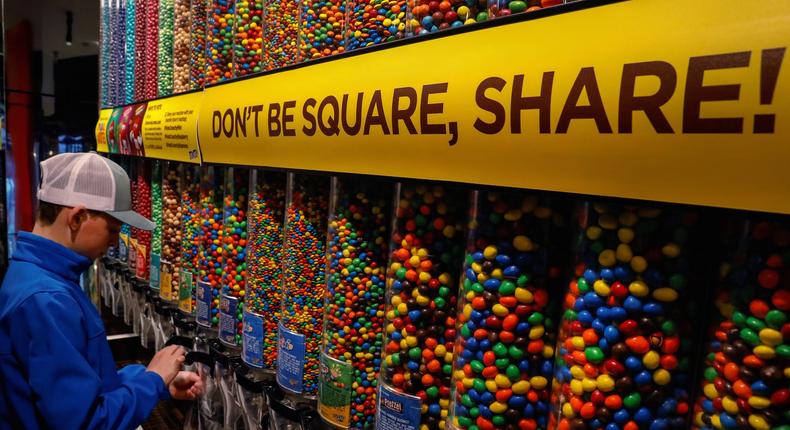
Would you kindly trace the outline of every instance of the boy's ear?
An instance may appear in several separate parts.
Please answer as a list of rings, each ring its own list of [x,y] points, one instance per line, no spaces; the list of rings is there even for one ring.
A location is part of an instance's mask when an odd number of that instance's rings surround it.
[[[83,222],[87,219],[88,215],[88,211],[84,205],[74,207],[70,208],[63,209],[66,211],[66,220],[70,230],[77,231]]]

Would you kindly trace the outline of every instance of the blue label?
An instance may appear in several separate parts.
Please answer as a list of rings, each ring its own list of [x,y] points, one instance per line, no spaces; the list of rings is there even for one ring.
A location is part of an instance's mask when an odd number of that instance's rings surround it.
[[[378,414],[376,425],[376,430],[416,430],[420,428],[421,414],[421,403],[419,398],[414,396],[403,394],[396,391],[383,385],[379,385],[379,403],[377,408]]]
[[[263,368],[263,341],[264,335],[263,318],[256,314],[245,311],[243,315],[243,348],[242,357],[244,362],[252,367]]]
[[[238,298],[231,296],[223,295],[220,300],[220,307],[219,312],[220,316],[219,321],[219,337],[220,341],[230,346],[236,346],[237,325],[237,321],[236,317],[238,308]]]
[[[202,281],[198,281],[196,291],[196,322],[200,325],[206,327],[211,327],[212,319],[211,311],[212,291],[210,284]]]
[[[149,284],[151,289],[159,290],[160,286],[160,274],[161,258],[159,254],[152,253],[150,257],[151,258],[149,278],[150,279]]]
[[[278,335],[279,341],[278,345],[277,366],[277,382],[282,389],[295,393],[301,393],[303,390],[303,371],[305,364],[305,336],[285,329],[281,323],[278,328]]]

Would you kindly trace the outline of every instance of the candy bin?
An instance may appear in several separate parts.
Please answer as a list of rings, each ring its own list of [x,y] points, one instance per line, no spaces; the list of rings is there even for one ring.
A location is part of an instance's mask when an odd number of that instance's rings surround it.
[[[326,289],[325,264],[326,235],[327,229],[330,178],[325,176],[289,173],[287,181],[283,269],[282,312],[279,328],[277,359],[277,381],[279,386],[289,393],[302,395],[302,399],[313,399],[317,395],[319,374],[319,356],[321,345],[324,298]]]
[[[395,218],[387,277],[387,300],[384,350],[376,428],[384,430],[398,426],[400,422],[408,422],[408,428],[445,429],[449,411],[454,347],[456,336],[456,317],[458,293],[458,279],[463,261],[465,233],[464,217],[467,213],[468,195],[462,190],[435,185],[399,184],[396,193]]]
[[[189,90],[190,70],[189,64],[190,54],[190,33],[191,19],[190,0],[175,0],[175,22],[173,48],[173,92],[178,94]]]
[[[233,78],[233,46],[234,40],[235,0],[210,0],[210,6],[207,20],[205,84],[209,85]]]
[[[246,288],[247,267],[246,262],[247,236],[247,204],[249,180],[249,169],[230,167],[226,170],[223,206],[222,275],[221,282],[222,288],[220,302],[219,338],[226,346],[237,347],[242,346],[243,307]]]
[[[405,37],[407,20],[406,16],[407,10],[407,0],[348,0],[348,20],[346,28],[346,43],[345,48],[349,51],[399,39]]]
[[[109,70],[111,70],[109,88],[110,96],[109,101],[111,105],[115,106],[124,104],[125,99],[126,71],[125,48],[126,26],[126,0],[111,0],[115,3],[116,10],[111,23],[110,33],[108,36],[110,40],[110,50],[109,54],[110,58]]]
[[[725,244],[726,258],[720,268],[715,300],[714,320],[708,342],[700,394],[695,405],[693,429],[750,429],[761,430],[790,428],[790,324],[787,317],[790,310],[790,224],[787,219],[755,219],[731,221]]]
[[[558,337],[552,397],[556,410],[549,427],[563,429],[686,429],[688,424],[690,376],[694,337],[690,316],[699,313],[697,295],[705,289],[690,269],[703,267],[698,256],[706,254],[697,249],[693,239],[702,228],[695,213],[685,210],[619,206],[615,204],[594,203],[581,205],[577,214],[581,231],[575,247],[576,261],[574,276],[564,297],[563,316]]]
[[[138,0],[124,0],[126,5],[126,18],[124,48],[124,65],[125,69],[124,76],[124,103],[127,104],[134,102],[135,98],[136,80],[137,76],[135,72],[136,61],[136,36],[137,32],[136,27],[137,22],[136,11],[136,7]]]
[[[410,35],[422,35],[449,28],[453,28],[484,21],[488,19],[488,13],[486,9],[486,0],[414,0],[414,3],[410,3]]]
[[[234,72],[234,76],[239,77],[261,72],[263,69],[262,65],[263,49],[263,0],[239,0],[236,4],[236,26],[234,38]]]
[[[170,26],[167,32],[169,37],[165,42],[165,48],[169,48],[170,52],[166,55],[170,60],[170,69],[172,69],[172,4],[173,0],[146,0],[145,13],[146,26],[145,41],[145,46],[143,56],[143,62],[145,69],[145,78],[143,94],[145,99],[152,99],[157,97],[159,80],[158,75],[159,67],[158,63],[159,59],[159,46],[160,42],[159,33],[160,28],[159,23],[159,2],[162,1],[168,5],[168,19]],[[169,71],[170,79],[169,88],[172,89],[172,72]]]
[[[197,264],[198,276],[196,295],[196,321],[203,328],[212,332],[219,325],[219,313],[220,295],[222,287],[223,259],[223,219],[224,169],[219,167],[211,166],[202,166],[201,170],[200,191],[201,228],[200,230],[201,238]]]
[[[162,162],[158,160],[151,160],[151,219],[154,223],[155,227],[151,235],[150,269],[149,270],[150,288],[158,291],[160,287],[160,270],[161,266],[162,234],[163,213],[162,196]]]
[[[319,385],[318,412],[325,421],[342,428],[374,428],[376,397],[383,339],[385,296],[385,275],[388,253],[391,206],[394,185],[375,181],[360,181],[356,178],[333,177],[332,181],[327,242],[327,289],[324,316],[323,347]]]
[[[244,430],[261,430],[266,408],[265,399],[263,394],[264,388],[267,383],[262,374],[254,368],[250,368],[244,365],[241,365],[236,368],[235,374],[236,386],[236,397],[239,401],[242,411],[242,417],[244,426]]]
[[[111,106],[111,99],[110,82],[111,78],[110,67],[112,51],[111,50],[111,36],[112,32],[111,23],[115,18],[114,7],[114,0],[102,0],[100,6],[100,15],[101,19],[100,28],[100,38],[101,42],[100,49],[100,95],[101,107]]]
[[[201,214],[199,202],[199,180],[200,168],[195,165],[185,165],[182,170],[181,187],[181,223],[182,227],[180,269],[178,295],[178,307],[181,312],[192,316],[195,306],[195,282],[198,277],[198,256],[202,237],[201,224]]]
[[[248,233],[247,256],[247,286],[244,299],[244,319],[243,350],[242,357],[245,363],[254,368],[275,371],[277,355],[277,337],[281,306],[283,226],[285,201],[286,178],[284,173],[254,170],[250,174],[250,190],[247,220]]]
[[[150,163],[146,160],[142,158],[135,159],[136,164],[132,199],[133,209],[144,217],[150,219],[152,215],[151,169]],[[134,240],[133,245],[135,249],[134,253],[136,258],[135,271],[135,276],[139,279],[148,280],[150,271],[150,257],[152,232],[134,228],[132,234]]]
[[[160,97],[169,95],[173,93],[174,65],[174,43],[175,21],[175,0],[158,0],[158,22],[157,61],[157,96]]]
[[[346,0],[305,0],[301,5],[301,15],[300,38],[301,61],[325,57],[344,52],[345,48],[345,26]]]
[[[163,216],[162,227],[162,246],[160,280],[160,297],[168,303],[176,304],[179,298],[179,275],[181,255],[182,229],[181,223],[182,217],[182,209],[180,201],[180,181],[182,166],[174,162],[164,162],[162,173],[162,196]]]
[[[274,70],[300,62],[299,38],[299,0],[264,0],[265,13],[264,36],[264,70]]]
[[[565,3],[565,0],[541,0],[537,1],[533,0],[528,1],[522,0],[488,0],[488,13],[490,17],[495,18],[525,12],[530,12],[553,6],[559,5]]]
[[[470,227],[461,283],[462,287],[458,316],[458,334],[455,348],[454,381],[450,426],[455,429],[494,428],[513,430],[547,428],[550,405],[550,383],[553,376],[554,346],[556,339],[556,324],[563,287],[562,277],[568,257],[564,252],[571,243],[566,223],[568,211],[560,204],[540,195],[487,191],[472,191],[471,197]]]
[[[208,4],[207,0],[191,0],[190,7],[190,46],[189,69],[190,70],[189,85],[189,89],[197,89],[202,88],[205,84],[206,53],[207,47],[207,24]]]
[[[145,61],[147,57],[146,51],[148,39],[147,33],[150,13],[149,8],[149,3],[154,0],[128,0],[135,2],[134,26],[134,42],[132,54],[134,61],[134,77],[133,81],[134,89],[134,101],[139,101],[145,99],[146,81],[148,74]]]

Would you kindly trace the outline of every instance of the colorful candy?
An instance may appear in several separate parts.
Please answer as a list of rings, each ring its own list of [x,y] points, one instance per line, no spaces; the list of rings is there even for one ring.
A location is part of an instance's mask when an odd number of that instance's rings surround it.
[[[564,299],[564,313],[557,345],[557,360],[555,366],[554,398],[559,412],[559,423],[550,422],[549,427],[563,429],[681,429],[686,428],[689,404],[689,360],[693,355],[691,343],[694,338],[689,317],[698,311],[693,296],[701,290],[690,288],[698,283],[691,276],[695,260],[701,253],[695,250],[689,237],[697,218],[693,213],[647,208],[622,207],[597,203],[582,207],[578,215],[582,231],[577,242],[577,263],[574,277]]]
[[[386,335],[381,379],[384,384],[400,392],[418,397],[421,402],[422,415],[421,429],[444,429],[449,411],[454,344],[456,336],[456,312],[458,293],[458,276],[463,259],[464,227],[461,217],[466,213],[464,204],[467,200],[465,193],[440,186],[408,185],[402,184],[398,192],[395,229],[392,235],[387,283]]]
[[[110,59],[109,70],[112,71],[109,78],[110,82],[109,87],[110,94],[109,103],[114,106],[121,105],[125,103],[126,89],[126,69],[127,69],[125,52],[126,34],[126,0],[112,0],[116,12],[112,18],[109,38],[111,52],[109,52]]]
[[[205,84],[210,85],[233,77],[233,52],[235,9],[235,0],[211,0],[208,16],[207,25]]]
[[[236,24],[234,46],[234,75],[239,77],[257,73],[263,70],[263,0],[238,0],[236,6]]]
[[[236,344],[241,346],[243,323],[243,305],[246,288],[247,271],[246,267],[248,187],[249,181],[249,170],[235,167],[227,169],[225,177],[223,230],[223,253],[222,294],[234,297],[238,299],[237,309],[235,309],[236,319]]]
[[[353,50],[399,39],[405,37],[407,20],[407,5],[406,0],[348,0],[349,15],[346,32],[346,50]]]
[[[263,328],[264,336],[262,349],[263,357],[262,363],[264,369],[272,369],[276,368],[278,326],[281,308],[283,227],[285,202],[285,174],[255,170],[251,174],[251,186],[248,210],[247,287],[244,303],[246,311],[259,315],[263,320]]]
[[[462,296],[458,318],[459,330],[455,350],[455,365],[452,424],[455,428],[546,429],[548,423],[556,328],[554,318],[558,298],[556,292],[560,290],[564,247],[571,242],[564,234],[564,217],[544,199],[531,195],[507,194],[492,192],[472,192],[474,208],[470,222],[470,232],[462,280]]]
[[[224,169],[212,166],[203,166],[201,170],[200,193],[201,223],[201,231],[202,237],[199,250],[198,263],[199,280],[210,285],[212,293],[210,312],[210,325],[215,328],[219,321],[219,298],[222,287],[223,259],[223,217],[222,200],[224,192]]]
[[[563,4],[564,0],[488,0],[488,13],[493,18],[505,16],[525,12],[529,12],[557,5]]]
[[[172,94],[173,90],[174,47],[175,13],[175,4],[174,0],[159,0],[158,47],[157,51],[158,53],[157,96],[161,97]]]
[[[134,160],[136,167],[135,185],[133,189],[132,201],[134,210],[143,216],[150,219],[152,214],[151,172],[149,163],[144,158]],[[135,240],[136,249],[135,254],[136,254],[135,273],[138,278],[147,280],[149,277],[150,264],[151,240],[152,232],[134,228],[132,234]]]
[[[730,226],[729,237],[735,237],[735,243],[726,243],[729,250],[726,261],[722,264],[715,302],[717,323],[712,327],[703,374],[702,389],[695,405],[693,429],[787,429],[790,424],[790,326],[787,319],[790,312],[790,224],[773,221],[751,220],[744,222],[735,222]]]
[[[264,63],[265,70],[274,70],[300,62],[299,35],[299,19],[300,9],[298,0],[265,0],[264,49]]]
[[[174,11],[173,57],[173,69],[172,73],[173,83],[173,93],[177,94],[189,90],[189,86],[190,70],[189,66],[190,52],[190,33],[191,19],[190,0],[175,0]]]
[[[190,56],[189,60],[190,78],[190,89],[198,89],[205,87],[206,71],[206,58],[208,46],[206,37],[207,25],[208,4],[206,0],[191,0],[190,13],[191,20],[190,33]]]
[[[453,28],[488,20],[485,0],[416,0],[410,11],[410,35],[422,35],[449,28]]]
[[[350,386],[335,386],[339,390],[350,393],[350,404],[344,405],[348,414],[348,420],[342,420],[351,428],[373,428],[376,414],[376,392],[381,361],[385,306],[385,274],[388,252],[388,232],[393,186],[382,183],[360,182],[354,178],[344,179],[335,177],[332,182],[333,187],[327,248],[327,289],[324,319],[324,349],[327,356],[351,365],[353,378]],[[318,402],[323,405],[325,400],[323,391]]]
[[[160,297],[169,302],[174,302],[178,301],[178,295],[182,232],[181,221],[180,186],[181,166],[172,162],[165,162],[162,174],[162,199],[163,203],[162,244],[161,264],[163,274],[160,278]]]
[[[127,64],[132,63],[129,70],[127,68],[127,103],[131,103],[143,99],[143,83],[145,78],[145,74],[143,60],[143,50],[145,43],[145,26],[146,22],[145,7],[145,0],[127,0],[127,35],[126,56]]]
[[[286,221],[283,254],[283,297],[281,323],[285,329],[303,335],[305,339],[305,361],[302,380],[303,394],[307,396],[317,395],[324,299],[326,288],[325,265],[325,254],[328,211],[329,181],[328,177],[289,173],[286,206]]]
[[[151,187],[151,208],[152,220],[156,226],[152,233],[151,246],[151,253],[157,254],[161,255],[162,239],[162,223],[163,219],[162,215],[162,162],[158,160],[152,160]]]
[[[156,98],[158,93],[159,51],[159,0],[145,0],[145,5],[144,9],[145,13],[145,41],[142,55],[144,68],[143,99],[149,99]],[[170,25],[168,30],[169,40],[166,41],[165,48],[170,50],[166,57],[169,59],[169,66],[168,73],[171,73],[172,65],[172,18],[167,18],[170,20]],[[172,75],[170,75],[170,82],[167,87],[172,88]],[[171,5],[173,0],[161,0]],[[172,17],[172,8],[169,6],[170,16]]]
[[[101,40],[100,51],[100,103],[101,107],[112,106],[112,92],[110,89],[110,83],[115,75],[110,73],[110,66],[112,59],[112,26],[111,24],[114,19],[115,9],[114,1],[109,0],[102,0],[100,8],[100,36]]]
[[[346,5],[346,0],[306,0],[302,5],[301,14],[300,41],[301,59],[306,60],[324,57],[344,52],[345,41],[344,36]]]
[[[195,307],[194,299],[195,295],[194,289],[198,278],[198,256],[202,240],[201,219],[201,210],[199,200],[199,166],[185,165],[182,170],[181,209],[181,224],[182,228],[181,245],[181,266],[179,294],[179,309],[188,314],[192,314]],[[191,273],[191,287],[186,291],[182,290],[190,278]]]

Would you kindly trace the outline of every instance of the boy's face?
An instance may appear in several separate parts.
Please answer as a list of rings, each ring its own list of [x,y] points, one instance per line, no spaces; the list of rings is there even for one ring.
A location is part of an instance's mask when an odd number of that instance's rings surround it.
[[[101,212],[84,210],[78,217],[79,223],[73,237],[73,249],[77,252],[90,258],[95,259],[101,257],[111,245],[117,244],[121,226],[121,222],[110,216]]]

